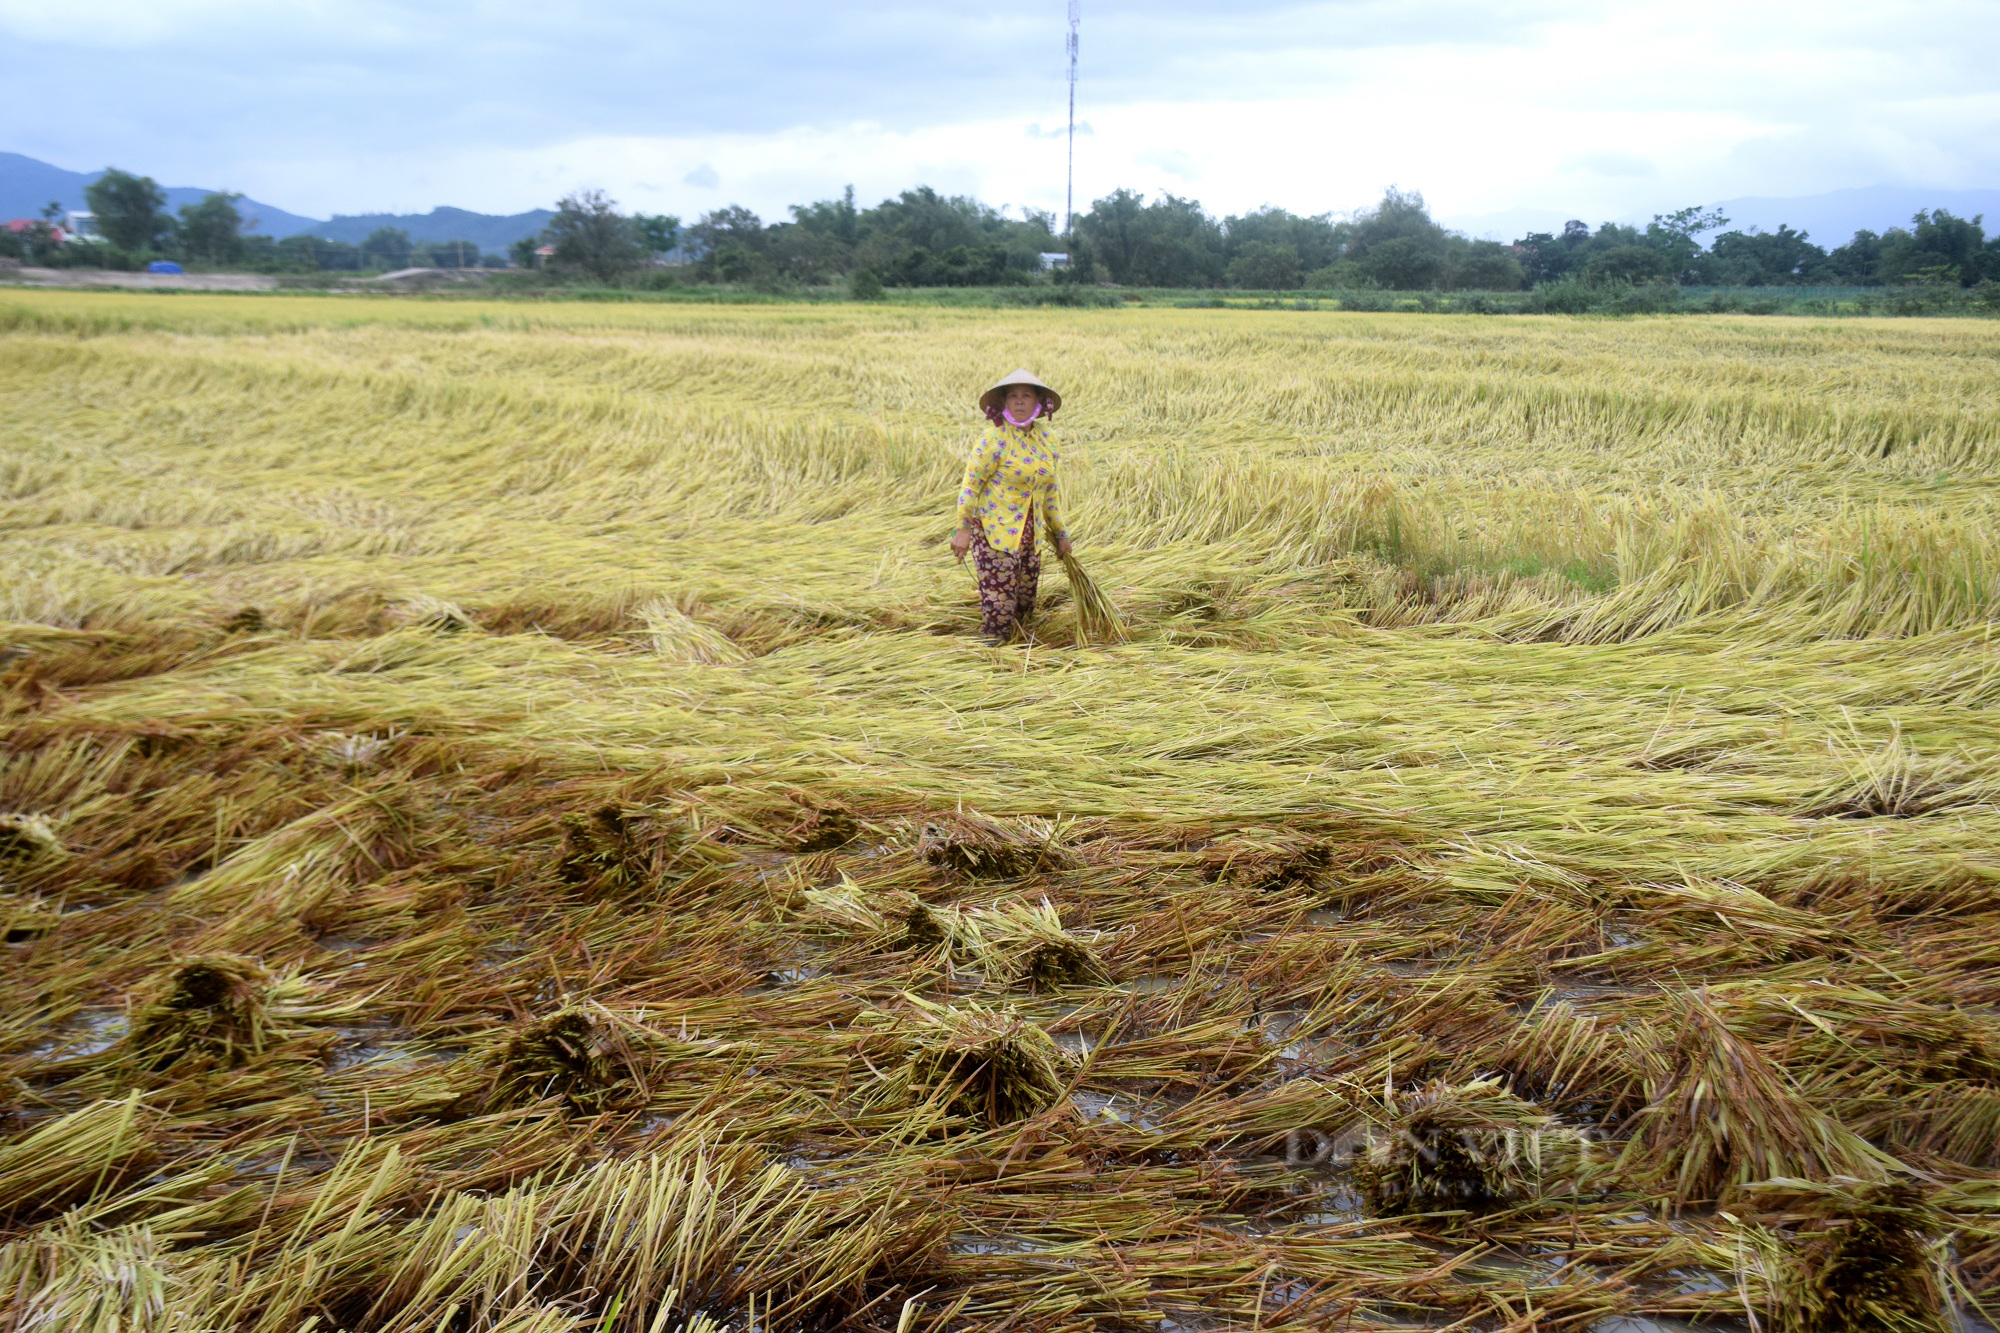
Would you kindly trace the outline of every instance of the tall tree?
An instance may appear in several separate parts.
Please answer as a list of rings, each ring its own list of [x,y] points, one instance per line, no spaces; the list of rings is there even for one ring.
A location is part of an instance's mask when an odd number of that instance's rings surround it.
[[[842,197],[837,200],[821,200],[808,205],[794,205],[790,208],[795,224],[804,230],[821,235],[849,248],[858,243],[860,236],[860,214],[856,207],[854,188],[851,184],[845,187]]]
[[[1375,207],[1355,215],[1349,224],[1345,257],[1359,264],[1362,274],[1380,286],[1402,291],[1435,288],[1446,274],[1451,250],[1451,234],[1431,218],[1422,194],[1390,188]]]
[[[632,215],[632,223],[639,238],[649,253],[655,255],[664,255],[673,250],[679,241],[681,230],[681,219],[673,215],[649,215],[641,213]]]
[[[359,246],[361,267],[379,267],[393,270],[408,267],[414,247],[408,233],[400,228],[384,226],[373,230]]]
[[[190,258],[209,263],[224,263],[239,258],[242,250],[242,217],[234,202],[244,196],[227,192],[210,193],[198,203],[181,206],[177,233],[182,250]]]
[[[1122,189],[1093,202],[1091,209],[1073,219],[1074,255],[1088,266],[1101,265],[1112,281],[1129,285],[1183,287],[1213,286],[1224,278],[1225,248],[1222,228],[1196,201],[1165,194],[1149,204],[1135,192]]]
[[[95,220],[98,232],[121,249],[137,251],[155,248],[170,231],[172,222],[164,212],[165,198],[163,191],[150,177],[136,176],[114,168],[108,168],[99,178],[85,186],[85,197]]]
[[[1495,241],[1477,240],[1454,247],[1446,277],[1449,287],[1458,290],[1491,291],[1515,291],[1526,285],[1526,276],[1522,263],[1507,247]]]
[[[1343,237],[1341,228],[1325,215],[1301,216],[1273,206],[1266,206],[1254,212],[1227,218],[1224,223],[1227,254],[1233,264],[1251,246],[1289,246],[1296,253],[1301,271],[1307,272],[1323,268],[1339,259]]]
[[[1973,286],[1985,275],[1981,252],[1984,247],[1983,215],[1964,220],[1942,209],[1916,212],[1910,232],[1894,228],[1883,236],[1880,270],[1883,281],[1931,281]]]
[[[1809,242],[1808,235],[1782,224],[1774,234],[1758,230],[1725,232],[1712,242],[1706,276],[1717,284],[1753,286],[1799,282],[1821,270],[1828,258],[1827,251]]]
[[[544,230],[545,242],[554,247],[554,262],[560,266],[579,270],[602,282],[609,282],[644,259],[646,253],[632,220],[617,212],[616,203],[599,190],[575,192],[559,201],[556,213]]]
[[[1227,280],[1232,287],[1256,290],[1293,290],[1300,287],[1303,275],[1301,257],[1297,247],[1289,242],[1252,241],[1241,246],[1227,267]]]
[[[1670,214],[1655,215],[1646,230],[1644,243],[1666,255],[1668,274],[1681,283],[1697,282],[1703,249],[1699,238],[1701,234],[1728,224],[1729,219],[1718,210],[1697,206],[1684,207]]]
[[[730,205],[702,215],[687,231],[687,241],[704,278],[735,282],[745,281],[767,273],[770,266],[766,254],[771,238],[760,216],[742,205]]]

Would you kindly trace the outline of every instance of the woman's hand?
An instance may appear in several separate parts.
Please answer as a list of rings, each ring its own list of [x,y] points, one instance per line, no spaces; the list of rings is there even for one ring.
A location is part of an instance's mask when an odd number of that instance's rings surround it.
[[[1055,544],[1059,556],[1065,558],[1071,556],[1072,546],[1071,540],[1065,537],[1057,540]]]
[[[951,536],[950,545],[956,560],[962,564],[972,544],[972,537],[969,528],[961,526]]]

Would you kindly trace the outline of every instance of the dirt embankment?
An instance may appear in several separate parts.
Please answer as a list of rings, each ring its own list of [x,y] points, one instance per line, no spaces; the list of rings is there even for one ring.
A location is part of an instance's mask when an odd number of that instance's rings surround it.
[[[58,269],[30,266],[0,269],[0,281],[43,287],[72,287],[230,291],[275,290],[280,284],[275,276],[248,274],[163,274],[102,270]]]

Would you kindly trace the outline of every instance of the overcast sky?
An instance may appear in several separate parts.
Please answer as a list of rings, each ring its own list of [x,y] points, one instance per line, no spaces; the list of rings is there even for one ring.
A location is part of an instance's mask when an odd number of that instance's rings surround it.
[[[412,212],[447,203],[495,213],[543,206],[576,187],[602,187],[629,207],[692,216],[730,202],[771,214],[853,183],[864,204],[917,182],[1007,205],[1062,209],[1065,0],[733,3],[338,0],[0,0],[0,146],[81,171],[117,164],[171,184],[231,188],[297,213]],[[1421,191],[1447,219],[1541,207],[1563,216],[1622,217],[1738,195],[1792,195],[1883,183],[1952,189],[2000,186],[2000,0],[1718,0],[1474,3],[1464,0],[1341,0],[1301,3],[1084,0],[1075,183],[1079,204],[1119,186],[1193,196],[1220,213],[1275,203],[1303,212],[1354,210],[1392,184]]]

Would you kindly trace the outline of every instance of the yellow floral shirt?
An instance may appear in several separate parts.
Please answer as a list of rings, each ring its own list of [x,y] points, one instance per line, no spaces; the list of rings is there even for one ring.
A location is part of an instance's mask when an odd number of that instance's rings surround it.
[[[1040,504],[1039,532],[1050,541],[1064,540],[1067,534],[1061,522],[1056,439],[1048,427],[1037,420],[1024,429],[1003,425],[987,428],[968,458],[958,505],[960,526],[980,525],[990,547],[1011,554],[1020,551],[1024,526],[1035,505]]]

